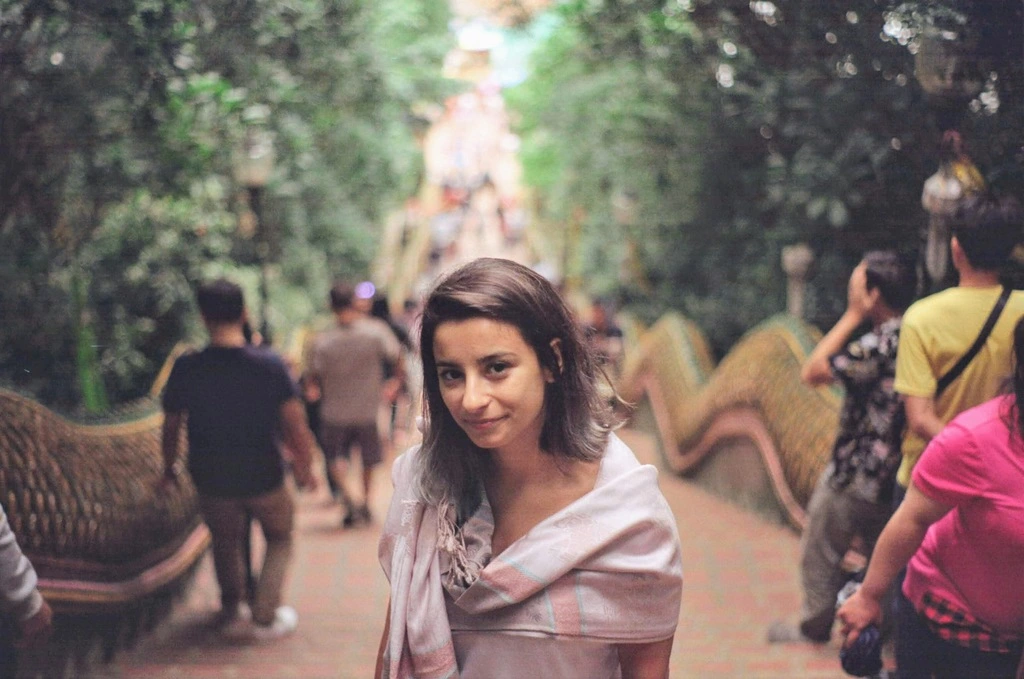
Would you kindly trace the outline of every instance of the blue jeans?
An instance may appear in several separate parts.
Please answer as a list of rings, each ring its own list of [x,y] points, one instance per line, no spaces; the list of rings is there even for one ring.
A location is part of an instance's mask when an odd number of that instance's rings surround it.
[[[984,679],[1014,679],[1020,657],[1019,653],[1008,654],[979,651],[947,642],[932,633],[926,621],[914,608],[912,603],[900,592],[896,605],[898,633],[896,641],[896,659],[899,679]]]

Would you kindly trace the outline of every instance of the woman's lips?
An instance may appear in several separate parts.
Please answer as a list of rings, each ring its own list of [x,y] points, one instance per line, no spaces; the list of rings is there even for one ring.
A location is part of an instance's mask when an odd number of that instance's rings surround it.
[[[493,427],[504,418],[498,417],[496,418],[492,418],[469,420],[464,420],[464,424],[471,429],[478,431],[486,431],[493,428]]]

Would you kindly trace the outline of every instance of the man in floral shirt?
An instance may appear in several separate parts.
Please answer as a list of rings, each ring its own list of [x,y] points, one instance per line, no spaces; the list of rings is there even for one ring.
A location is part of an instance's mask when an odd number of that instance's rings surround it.
[[[849,577],[842,567],[843,558],[856,537],[860,536],[869,554],[891,513],[894,478],[900,462],[900,445],[905,419],[901,399],[893,388],[899,329],[903,311],[913,301],[914,269],[894,252],[872,251],[854,270],[849,281],[847,310],[813,350],[802,368],[801,379],[813,387],[838,382],[846,389],[830,464],[821,476],[808,505],[808,521],[802,540],[801,575],[804,597],[800,623],[794,626],[777,620],[768,631],[769,642],[809,641],[823,643],[830,640],[837,594]],[[854,342],[849,342],[855,331],[869,321],[873,328]]]

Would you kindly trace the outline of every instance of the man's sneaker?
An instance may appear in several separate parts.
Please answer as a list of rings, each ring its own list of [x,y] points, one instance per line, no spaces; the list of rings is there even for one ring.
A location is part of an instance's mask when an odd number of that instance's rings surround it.
[[[821,644],[828,643],[829,638],[820,639],[810,637],[803,633],[797,625],[780,620],[776,620],[769,626],[767,634],[767,641],[772,644],[787,643],[808,643]]]
[[[298,616],[294,608],[287,606],[281,606],[276,609],[274,620],[268,625],[252,624],[252,638],[258,642],[262,642],[276,640],[294,633],[297,628]]]

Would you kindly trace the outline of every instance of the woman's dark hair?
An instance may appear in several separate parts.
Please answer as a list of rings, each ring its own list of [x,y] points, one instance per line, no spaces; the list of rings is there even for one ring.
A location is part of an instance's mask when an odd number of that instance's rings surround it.
[[[603,453],[611,427],[611,411],[598,390],[600,370],[587,346],[579,323],[561,296],[545,278],[528,268],[506,259],[480,258],[461,267],[443,278],[429,295],[423,309],[420,348],[424,380],[424,438],[421,454],[420,492],[427,501],[435,503],[446,497],[458,504],[460,517],[465,518],[480,502],[479,468],[481,449],[475,446],[452,416],[442,399],[434,354],[434,338],[438,327],[445,322],[484,318],[514,326],[536,354],[541,366],[557,377],[545,387],[544,418],[540,440],[541,450],[561,459],[598,460]],[[558,339],[558,354],[551,346]]]
[[[1015,325],[1013,336],[1013,370],[1011,384],[1012,391],[1015,396],[1015,402],[1011,415],[1011,421],[1007,422],[1011,435],[1011,442],[1016,436],[1020,440],[1024,440],[1024,316]]]
[[[907,258],[892,250],[877,250],[867,252],[862,259],[866,265],[866,286],[868,290],[879,289],[882,298],[891,309],[902,312],[914,301],[916,290],[916,273],[913,263]]]

